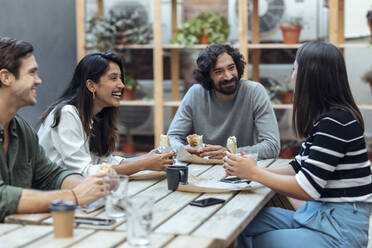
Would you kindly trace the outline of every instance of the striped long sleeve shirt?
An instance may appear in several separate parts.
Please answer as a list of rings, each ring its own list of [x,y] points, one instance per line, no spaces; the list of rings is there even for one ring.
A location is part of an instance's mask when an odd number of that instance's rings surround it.
[[[321,117],[315,124],[311,133],[303,144],[300,153],[290,163],[296,172],[296,181],[307,194],[316,200],[328,202],[372,202],[372,186],[371,167],[366,148],[363,132],[352,114],[343,110],[338,109],[330,111]]]

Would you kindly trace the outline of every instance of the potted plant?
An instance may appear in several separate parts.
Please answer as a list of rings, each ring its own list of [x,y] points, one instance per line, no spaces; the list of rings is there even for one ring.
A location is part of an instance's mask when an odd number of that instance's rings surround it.
[[[287,78],[282,82],[281,87],[279,90],[281,96],[281,100],[283,104],[291,104],[293,103],[294,87],[294,86],[290,78]]]
[[[294,157],[294,152],[290,144],[290,141],[282,141],[280,154],[280,158],[285,159],[290,159]]]
[[[281,145],[280,158],[286,159],[290,159],[294,158],[295,155],[298,154],[301,148],[301,143],[295,140],[281,140]]]
[[[292,17],[284,19],[282,22],[280,26],[282,33],[284,41],[284,44],[295,44],[299,43],[299,39],[301,30],[303,25],[302,17]]]
[[[115,33],[116,35],[116,27],[112,25],[111,24],[108,18],[107,18],[103,16],[94,16],[88,21],[87,40],[87,47],[95,48],[99,50],[100,51],[104,51],[113,48],[116,42]]]
[[[137,79],[136,80],[133,76],[127,75],[126,74],[124,81],[125,87],[124,92],[122,96],[122,100],[134,100],[135,93],[136,89],[140,89],[141,87]]]
[[[283,82],[279,82],[278,80],[271,78],[261,78],[260,81],[261,83],[265,88],[272,102],[275,103],[291,104],[292,103],[293,95],[293,86],[290,80],[286,78]]]
[[[177,35],[171,42],[175,44],[179,44],[189,46],[199,43],[199,44],[220,43],[226,42],[229,34],[229,25],[225,17],[213,12],[202,12],[194,19],[189,20],[184,23],[181,27],[177,29]]]
[[[260,78],[260,81],[261,83],[265,88],[268,94],[271,101],[271,102],[276,103],[280,103],[281,101],[280,91],[282,87],[279,81],[276,80],[270,77],[266,78],[265,76],[264,78]]]
[[[109,22],[115,27],[116,33],[115,32],[116,38],[116,44],[122,44],[120,45],[131,44],[147,44],[153,39],[152,32],[152,26],[147,20],[142,17],[140,12],[137,8],[132,11],[129,9],[119,9],[121,10],[110,11],[110,17]]]
[[[127,125],[123,125],[125,126],[126,136],[126,140],[123,142],[122,147],[122,152],[125,154],[135,154],[136,150],[135,147],[135,143],[133,142],[133,138],[130,127]]]
[[[148,44],[152,39],[152,26],[141,18],[138,10],[131,11],[123,10],[117,10],[115,11],[111,10],[108,16],[94,16],[88,21],[87,42],[88,47],[92,47],[102,51],[113,48],[117,44],[121,45],[130,44]]]

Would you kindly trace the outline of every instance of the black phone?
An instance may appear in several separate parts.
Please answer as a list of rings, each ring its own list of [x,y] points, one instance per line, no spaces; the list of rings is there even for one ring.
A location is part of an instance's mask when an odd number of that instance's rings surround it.
[[[234,176],[230,177],[227,177],[223,179],[219,180],[222,182],[231,183],[250,183],[251,181],[247,179],[244,179]]]
[[[224,199],[214,198],[205,198],[205,199],[193,201],[192,201],[188,204],[195,206],[204,207],[213,205],[223,203],[226,201]]]
[[[75,224],[83,224],[94,225],[107,226],[112,225],[116,223],[116,220],[112,219],[108,219],[93,217],[85,217],[75,216]]]

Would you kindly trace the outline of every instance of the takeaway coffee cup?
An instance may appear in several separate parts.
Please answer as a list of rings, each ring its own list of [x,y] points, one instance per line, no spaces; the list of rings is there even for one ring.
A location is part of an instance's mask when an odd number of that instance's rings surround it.
[[[49,208],[52,214],[53,219],[54,233],[55,237],[58,238],[64,238],[71,237],[73,236],[74,222],[74,218],[76,206],[72,201],[64,201],[56,200],[51,203],[51,204]]]
[[[167,171],[167,175],[168,189],[173,191],[177,190],[179,183],[183,184],[187,184],[188,180],[188,167],[186,166],[181,166],[171,165],[173,166],[168,166],[166,170]]]

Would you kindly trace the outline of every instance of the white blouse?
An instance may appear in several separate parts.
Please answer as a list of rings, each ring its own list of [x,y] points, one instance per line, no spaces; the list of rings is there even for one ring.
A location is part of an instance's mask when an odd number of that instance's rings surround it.
[[[120,163],[124,158],[117,156],[110,155],[106,157],[100,157],[90,152],[89,147],[89,143],[77,110],[75,106],[71,105],[65,105],[61,110],[61,118],[58,126],[54,128],[50,128],[54,120],[54,110],[50,113],[38,131],[39,142],[43,147],[48,157],[59,165],[68,169],[79,172],[85,176],[98,172],[99,168],[97,165],[103,163],[107,163],[115,165]]]

